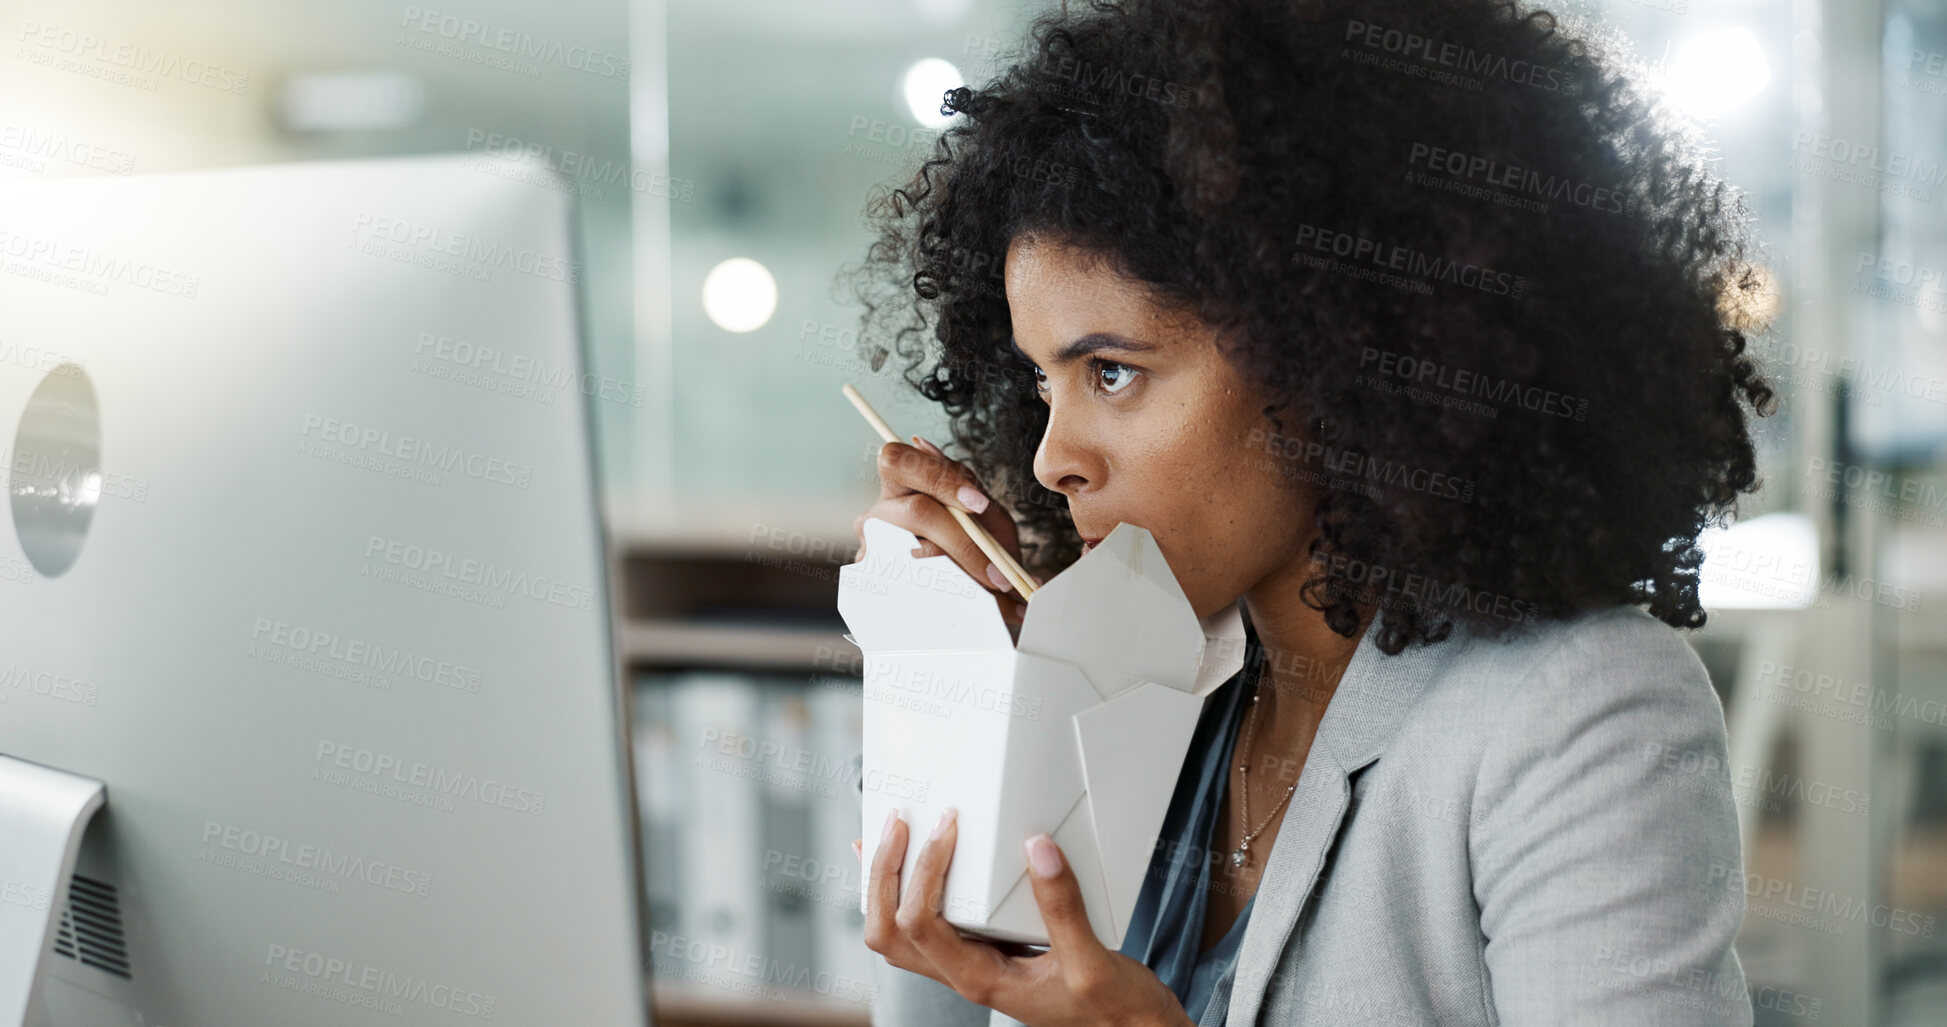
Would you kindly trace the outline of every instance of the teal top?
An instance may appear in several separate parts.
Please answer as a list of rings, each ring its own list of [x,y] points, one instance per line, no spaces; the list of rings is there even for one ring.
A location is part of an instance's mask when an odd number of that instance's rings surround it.
[[[1225,784],[1235,738],[1256,686],[1263,655],[1247,619],[1244,667],[1210,694],[1195,729],[1120,951],[1150,967],[1178,998],[1193,1021],[1200,1021],[1216,984],[1228,970],[1240,946],[1255,899],[1254,894],[1225,935],[1207,952],[1199,952],[1210,890],[1211,864],[1197,854],[1210,852],[1216,820],[1226,793]],[[1228,858],[1227,853],[1213,853],[1210,858]]]

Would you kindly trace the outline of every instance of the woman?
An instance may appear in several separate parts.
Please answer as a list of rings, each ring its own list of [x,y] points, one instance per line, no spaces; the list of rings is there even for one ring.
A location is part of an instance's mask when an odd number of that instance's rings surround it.
[[[1757,485],[1749,415],[1771,413],[1773,395],[1744,351],[1759,299],[1740,198],[1702,171],[1696,147],[1596,44],[1565,36],[1552,16],[1489,0],[1133,1],[1044,16],[1017,60],[985,88],[949,91],[942,110],[962,114],[913,181],[881,202],[882,235],[859,272],[874,366],[896,352],[911,383],[949,412],[960,461],[920,438],[881,449],[882,497],[865,513],[900,525],[992,587],[1010,620],[1022,605],[946,510],[964,508],[1039,576],[1054,573],[1124,520],[1150,529],[1200,618],[1240,610],[1251,637],[1246,666],[1207,702],[1120,952],[1097,942],[1067,864],[1044,835],[1027,841],[1032,884],[1053,944],[1040,955],[963,938],[936,912],[957,831],[943,818],[901,890],[900,865],[913,828],[894,818],[871,871],[865,940],[886,962],[875,1018],[900,1023],[1156,1024],[1345,1023],[1751,1023],[1733,940],[1743,917],[1742,867],[1720,701],[1676,628],[1699,627],[1697,532]]]

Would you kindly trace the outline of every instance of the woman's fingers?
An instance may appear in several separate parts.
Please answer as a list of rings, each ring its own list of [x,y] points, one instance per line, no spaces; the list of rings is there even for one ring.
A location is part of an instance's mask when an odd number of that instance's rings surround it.
[[[960,465],[926,449],[890,441],[880,449],[881,499],[855,522],[855,532],[862,534],[864,520],[875,516],[906,529],[921,539],[913,554],[919,558],[946,554],[981,586],[994,593],[1019,595],[1000,570],[960,524],[950,509],[968,510],[973,506],[985,506],[980,514],[971,514],[1010,555],[1018,554],[1018,538],[1012,519],[1002,507],[978,492],[977,483]],[[1003,611],[1012,620],[1018,620],[1018,611]]]
[[[904,941],[895,917],[900,906],[901,874],[907,840],[907,828],[894,809],[889,816],[874,857],[867,884],[867,905],[863,937],[868,948],[886,957],[893,965],[912,970],[904,958],[912,946]]]
[[[985,508],[976,512],[970,512],[970,516],[991,534],[999,544],[1019,562],[1020,548],[1016,525],[1011,515],[998,502],[989,502]],[[931,455],[950,464],[972,483],[972,487],[986,494],[975,477],[962,463],[952,460],[934,444],[916,434],[913,439]]]
[[[978,482],[957,463],[906,443],[886,442],[879,449],[878,468],[882,484],[882,498],[891,498],[913,492],[928,495],[944,506],[955,506],[971,514],[981,514],[991,507],[991,500],[980,488]]]
[[[898,908],[901,870],[905,846],[905,826],[895,810],[890,812],[879,844],[876,849],[867,884],[868,893],[865,936],[869,947],[882,952],[893,930],[892,916]]]
[[[992,562],[945,508],[926,495],[912,494],[900,498],[884,500],[876,507],[894,511],[896,518],[888,518],[923,539],[921,550],[931,547],[933,556],[943,552],[971,576],[978,583],[990,591],[1001,591],[986,569]]]
[[[957,838],[953,807],[949,807],[935,825],[932,834],[923,845],[916,860],[911,880],[906,888],[895,919],[904,934],[917,943],[940,930],[953,933],[943,920],[945,877],[950,863],[953,843]]]
[[[987,1006],[1014,971],[1007,957],[989,944],[964,938],[945,916],[945,884],[957,840],[957,816],[949,806],[920,851],[896,921],[907,939],[934,968],[941,979],[964,997]]]
[[[1062,852],[1046,833],[1033,836],[1024,843],[1030,872],[1031,885],[1038,908],[1049,934],[1051,949],[1066,962],[1074,962],[1099,955],[1105,948],[1091,926],[1079,884]]]

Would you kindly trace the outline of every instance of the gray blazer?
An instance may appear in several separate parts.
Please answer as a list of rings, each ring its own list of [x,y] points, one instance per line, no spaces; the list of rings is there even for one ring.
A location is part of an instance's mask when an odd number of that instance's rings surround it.
[[[1217,986],[1200,1027],[1303,1023],[1413,1025],[1752,1024],[1753,1012],[1733,942],[1744,916],[1745,897],[1737,814],[1729,779],[1724,714],[1701,663],[1678,632],[1634,607],[1617,607],[1570,621],[1536,623],[1497,642],[1456,631],[1447,641],[1388,657],[1363,639],[1326,711],[1273,845],[1237,959]],[[874,1027],[991,1027],[1018,1023],[875,956]]]

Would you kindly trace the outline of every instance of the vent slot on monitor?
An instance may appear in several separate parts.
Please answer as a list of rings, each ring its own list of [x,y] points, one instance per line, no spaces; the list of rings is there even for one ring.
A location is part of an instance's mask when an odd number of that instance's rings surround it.
[[[54,950],[58,954],[125,979],[131,978],[116,886],[75,873],[60,920]]]

